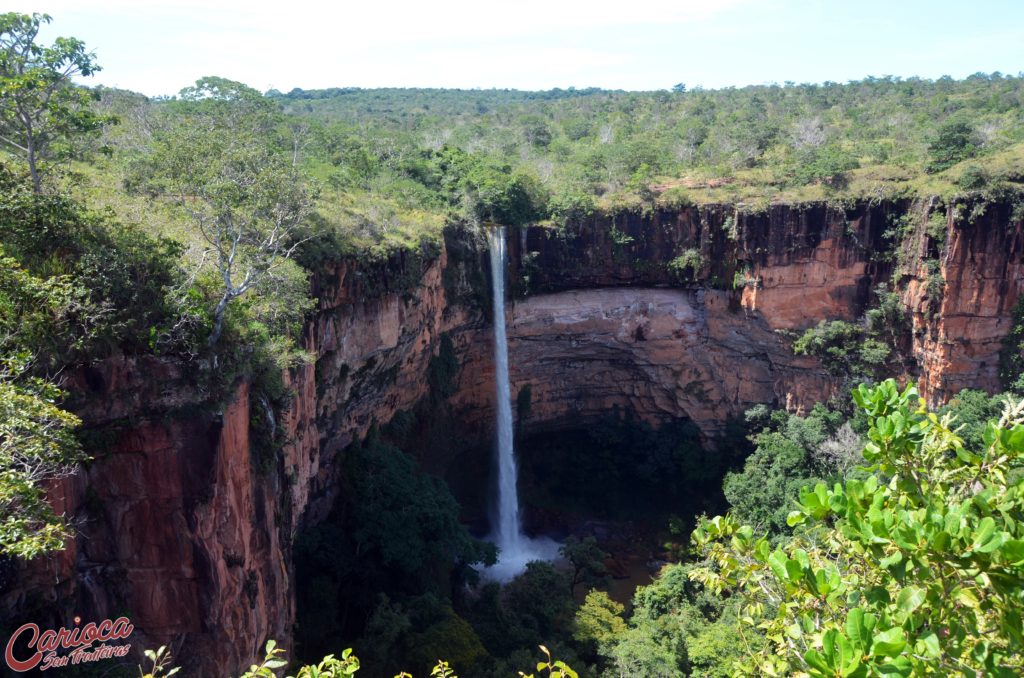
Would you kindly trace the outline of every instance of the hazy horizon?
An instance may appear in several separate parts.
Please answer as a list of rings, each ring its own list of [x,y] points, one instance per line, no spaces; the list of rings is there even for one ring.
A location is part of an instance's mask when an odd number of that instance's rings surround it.
[[[466,0],[325,8],[307,0],[289,3],[287,14],[274,4],[229,0],[214,7],[194,0],[137,4],[124,0],[98,0],[86,6],[67,0],[13,2],[15,11],[50,13],[54,19],[40,37],[47,42],[58,36],[78,36],[95,52],[103,71],[84,82],[137,91],[147,95],[173,95],[202,76],[215,75],[241,81],[261,91],[342,87],[545,91],[557,88],[651,91],[669,89],[677,83],[708,89],[790,83],[844,82],[888,75],[933,80],[946,75],[959,80],[977,72],[1017,74],[1024,70],[1024,4],[1001,0],[978,0],[967,13],[957,1],[891,3],[869,0],[856,5],[802,0],[639,0],[627,7],[605,7],[577,0],[555,3],[526,0],[513,6],[484,6]]]

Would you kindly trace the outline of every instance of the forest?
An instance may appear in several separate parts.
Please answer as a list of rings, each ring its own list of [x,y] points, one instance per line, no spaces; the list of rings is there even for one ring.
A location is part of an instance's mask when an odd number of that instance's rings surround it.
[[[163,99],[83,83],[102,67],[87,45],[71,37],[43,46],[36,37],[49,16],[0,14],[0,463],[0,570],[60,553],[77,528],[46,499],[50,484],[104,457],[106,438],[78,415],[67,376],[113,356],[151,356],[182,364],[204,410],[222,412],[240,380],[252,386],[252,461],[265,473],[278,473],[296,369],[318,365],[304,330],[322,302],[312,283],[343,259],[390,273],[362,281],[363,295],[410,294],[453,231],[477,233],[488,225],[540,226],[556,234],[594,217],[726,205],[740,213],[763,214],[774,205],[932,200],[936,211],[959,204],[1010,204],[1012,224],[1024,221],[1024,76],[980,73],[962,80],[883,77],[840,83],[767,85],[715,90],[678,85],[665,91],[356,89],[262,91],[223,77],[206,77]],[[714,445],[686,421],[658,430],[623,415],[584,438],[552,435],[536,445],[530,481],[536,502],[655,522],[667,558],[654,577],[624,601],[609,596],[608,554],[593,537],[564,539],[559,563],[535,562],[507,585],[481,580],[479,569],[495,560],[495,548],[470,526],[451,486],[421,466],[421,454],[455,446],[451,403],[462,360],[449,338],[441,340],[422,378],[427,394],[414,407],[373,425],[341,454],[342,499],[296,536],[292,553],[297,614],[289,653],[273,643],[245,676],[437,675],[672,676],[795,675],[815,676],[1018,675],[1024,670],[1024,299],[1016,304],[1000,358],[1001,394],[963,388],[943,405],[928,408],[905,369],[910,319],[893,289],[879,288],[856,321],[824,320],[788,338],[793,354],[818,361],[843,394],[798,414],[774,402],[749,408]],[[682,289],[745,287],[698,281],[699,251],[685,250],[673,259]],[[141,662],[143,676],[170,676],[187,650],[154,649]],[[947,213],[932,222],[933,245],[943,252]],[[558,451],[577,461],[562,468],[549,461]],[[476,289],[468,297],[486,307],[489,291]],[[519,392],[520,417],[531,406],[529,393]],[[894,239],[912,225],[893,220]]]

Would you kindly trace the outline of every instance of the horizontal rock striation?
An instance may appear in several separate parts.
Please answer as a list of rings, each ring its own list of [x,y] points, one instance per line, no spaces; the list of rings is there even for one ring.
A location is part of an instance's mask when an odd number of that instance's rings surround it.
[[[77,614],[88,620],[126,613],[136,625],[136,648],[168,644],[186,666],[186,676],[229,676],[256,658],[268,636],[287,644],[295,617],[290,547],[298,530],[325,517],[342,486],[338,460],[348,445],[428,395],[428,368],[445,334],[451,339],[461,364],[449,405],[466,437],[489,440],[494,406],[494,374],[483,241],[468,229],[451,228],[442,247],[402,253],[375,263],[339,260],[313,279],[318,310],[305,329],[304,345],[317,359],[285,375],[294,397],[275,420],[287,442],[269,463],[260,461],[249,420],[265,406],[262,395],[242,381],[216,406],[191,376],[196,368],[165,358],[117,357],[81,370],[68,383],[87,428],[96,461],[54,487],[51,498],[73,518],[78,535],[64,552],[23,565],[0,566],[0,614],[7,625],[23,620],[59,624]],[[530,416],[519,425],[527,433],[577,425],[606,415],[611,407],[627,408],[651,423],[687,416],[712,441],[727,420],[759,402],[800,410],[838,394],[840,384],[811,359],[792,355],[785,331],[800,331],[824,319],[855,320],[864,314],[876,285],[898,283],[913,322],[908,348],[918,367],[909,369],[936,402],[967,386],[997,390],[998,353],[1022,288],[1023,227],[1006,204],[950,212],[942,244],[925,230],[928,204],[901,202],[841,207],[776,205],[757,215],[721,205],[590,218],[561,230],[536,226],[510,230],[510,278],[515,295],[508,318],[513,395],[529,383],[533,394]],[[912,228],[894,235],[893,226],[903,215]],[[443,474],[445,460],[425,460],[431,469]]]

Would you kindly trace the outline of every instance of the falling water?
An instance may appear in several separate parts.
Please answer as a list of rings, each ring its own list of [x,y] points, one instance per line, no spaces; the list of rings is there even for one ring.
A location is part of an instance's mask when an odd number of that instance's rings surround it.
[[[494,354],[495,362],[497,450],[498,490],[497,523],[495,533],[496,543],[503,553],[514,553],[519,551],[521,538],[517,489],[517,471],[514,450],[506,327],[505,322],[504,276],[506,257],[505,227],[490,229],[489,238],[493,296]]]
[[[505,310],[505,296],[506,240],[504,226],[488,230],[493,297],[494,351],[496,376],[497,480],[498,499],[492,539],[499,549],[499,561],[485,573],[490,577],[500,581],[507,581],[525,569],[527,563],[534,560],[551,560],[557,555],[558,544],[548,539],[532,539],[524,535],[521,530],[517,489],[517,469],[514,448]]]

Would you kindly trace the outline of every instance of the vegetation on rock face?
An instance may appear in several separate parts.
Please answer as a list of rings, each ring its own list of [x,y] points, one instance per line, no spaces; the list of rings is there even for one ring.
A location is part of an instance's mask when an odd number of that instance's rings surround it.
[[[26,376],[27,360],[21,355],[0,362],[0,553],[27,559],[62,548],[67,529],[62,516],[58,516],[46,497],[46,487],[62,474],[68,473],[75,463],[84,459],[73,431],[79,423],[78,418],[54,405],[62,395],[56,387],[41,378]]]
[[[1004,339],[1004,343],[1000,356],[1000,378],[1004,388],[1018,392],[1024,392],[1024,297],[1021,297],[1013,311],[1011,328]]]
[[[898,294],[881,285],[874,292],[877,305],[866,312],[861,322],[857,323],[840,320],[822,320],[814,327],[808,329],[793,342],[794,354],[815,356],[832,375],[845,377],[846,383],[851,385],[866,380],[877,380],[884,374],[896,372],[900,366],[898,360],[901,346],[909,333],[909,324],[906,312]]]

